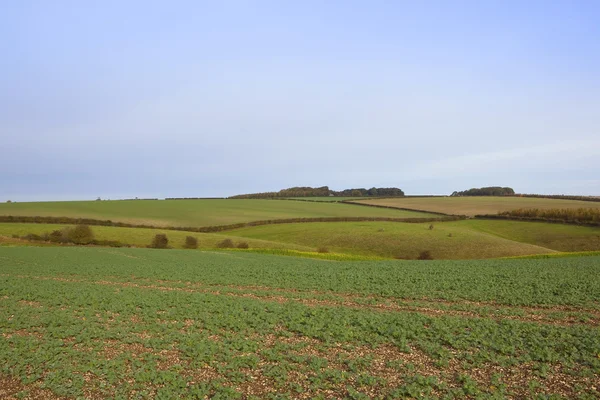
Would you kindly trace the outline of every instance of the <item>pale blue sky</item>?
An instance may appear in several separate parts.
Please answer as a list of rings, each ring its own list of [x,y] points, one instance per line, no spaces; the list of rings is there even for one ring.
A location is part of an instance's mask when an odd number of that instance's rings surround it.
[[[335,190],[351,187],[398,186],[408,194],[445,194],[474,187],[493,185],[510,186],[523,193],[600,194],[600,1],[25,1],[0,1],[0,201],[142,197],[221,196],[299,186],[329,186]]]

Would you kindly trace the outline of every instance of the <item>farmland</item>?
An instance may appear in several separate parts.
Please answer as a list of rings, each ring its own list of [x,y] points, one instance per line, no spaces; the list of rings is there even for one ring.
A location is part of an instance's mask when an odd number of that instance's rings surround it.
[[[395,198],[360,200],[355,202],[360,203],[427,211],[455,215],[466,215],[471,216],[478,215],[491,214],[523,208],[555,209],[553,208],[600,208],[600,202],[592,202],[586,201],[540,198],[514,197],[501,197],[484,196],[480,197],[417,197]]]
[[[207,226],[224,225],[262,220],[316,217],[380,217],[405,218],[432,217],[430,214],[398,210],[373,208],[337,203],[294,201],[260,200],[205,199],[201,200],[134,200],[100,201],[46,202],[0,204],[0,215],[23,216],[45,216],[99,219],[154,226],[198,227]]]
[[[257,239],[250,239],[228,235],[179,231],[169,231],[157,229],[133,228],[94,226],[92,229],[96,239],[101,240],[118,241],[124,244],[140,247],[144,247],[150,244],[154,236],[159,233],[166,233],[169,240],[169,246],[175,248],[183,248],[186,236],[190,235],[197,238],[199,247],[208,249],[217,247],[217,244],[228,238],[233,240],[235,245],[241,241],[248,243],[251,248],[274,249],[290,249],[304,251],[313,251],[314,249],[309,247]],[[24,224],[0,223],[0,236],[9,237],[13,235],[24,236],[28,234],[35,234],[40,235],[67,227],[70,225],[46,224]]]
[[[476,220],[465,220],[434,223],[432,230],[428,228],[433,224],[427,223],[358,222],[293,224],[250,227],[233,230],[227,233],[234,235],[253,239],[272,240],[293,244],[312,247],[324,246],[334,251],[354,254],[377,255],[382,257],[415,259],[421,251],[429,250],[436,259],[457,259],[488,258],[534,254],[543,254],[555,251],[583,251],[600,250],[600,230],[595,228],[533,222]]]
[[[532,397],[540,395],[597,398],[600,381],[600,257],[539,260],[332,262],[233,252],[197,252],[177,250],[74,248],[14,248],[0,248],[1,271],[0,282],[0,352],[3,396],[58,398],[72,397],[205,398],[315,398]]]

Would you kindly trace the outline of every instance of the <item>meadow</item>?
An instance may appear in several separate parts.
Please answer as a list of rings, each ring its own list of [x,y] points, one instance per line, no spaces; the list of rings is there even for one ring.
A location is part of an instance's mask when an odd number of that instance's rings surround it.
[[[199,200],[133,200],[99,201],[42,202],[20,203],[0,203],[0,215],[23,216],[44,216],[99,219],[154,226],[197,227],[223,225],[263,220],[316,217],[381,217],[404,218],[432,217],[433,215],[425,213],[369,207],[358,207],[354,205],[330,202],[287,201],[246,199],[242,200],[228,199],[203,199]]]
[[[549,253],[557,251],[585,251],[600,250],[600,228],[533,222],[486,220],[463,220],[429,223],[359,222],[288,224],[248,227],[229,231],[228,234],[253,239],[270,240],[292,244],[313,247],[323,246],[335,252],[354,254],[373,255],[390,258],[416,259],[421,251],[429,251],[434,259],[467,259],[488,258]]]
[[[198,239],[198,247],[206,249],[216,248],[219,243],[226,239],[230,239],[236,244],[243,242],[248,243],[250,248],[271,249],[287,249],[303,251],[314,251],[315,248],[300,245],[257,239],[252,239],[230,235],[165,230],[157,229],[92,226],[93,235],[96,240],[118,241],[124,244],[140,247],[145,247],[149,245],[156,234],[165,233],[169,240],[169,247],[180,249],[184,248],[185,240],[187,236],[192,236]],[[8,237],[12,237],[13,235],[24,236],[28,234],[35,234],[40,235],[73,226],[72,225],[44,224],[11,223],[0,223],[0,236]]]
[[[102,241],[117,241],[123,244],[139,247],[147,247],[157,233],[167,234],[170,248],[184,248],[186,236],[197,237],[199,249],[215,249],[224,239],[232,239],[234,246],[246,242],[250,248],[256,250],[263,249],[290,250],[313,253],[319,249],[325,249],[329,252],[357,256],[387,258],[415,259],[424,251],[429,251],[434,259],[476,259],[548,254],[556,252],[580,252],[600,250],[600,232],[599,228],[548,223],[496,220],[470,220],[424,223],[374,222],[327,222],[263,225],[230,230],[219,233],[203,233],[154,229],[92,226],[95,239]],[[71,226],[56,224],[0,223],[0,243],[22,245],[23,241],[9,240],[15,235],[21,237],[31,234],[42,235]]]
[[[600,257],[539,260],[337,262],[233,252],[198,252],[181,250],[0,247],[0,393],[3,397],[74,398],[316,398],[389,399],[412,398],[492,398],[550,396],[554,398],[594,398],[600,395]]]
[[[596,202],[572,200],[541,198],[516,197],[508,196],[502,197],[483,196],[479,197],[416,197],[394,198],[359,200],[353,202],[383,206],[394,207],[434,212],[452,215],[465,215],[470,216],[492,214],[524,208],[552,209],[575,208],[596,208],[600,209],[600,202]]]

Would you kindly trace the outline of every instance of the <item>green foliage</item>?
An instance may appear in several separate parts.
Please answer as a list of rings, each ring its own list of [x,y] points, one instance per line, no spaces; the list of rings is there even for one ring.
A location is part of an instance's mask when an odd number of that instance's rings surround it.
[[[151,248],[160,249],[164,249],[168,248],[168,245],[169,241],[166,234],[156,234],[151,243],[149,246]]]
[[[179,251],[159,252],[143,249],[106,249],[83,247],[14,248],[0,248],[2,275],[0,282],[0,311],[5,317],[0,325],[0,362],[2,373],[24,383],[33,383],[59,397],[82,398],[94,393],[101,398],[175,398],[318,398],[326,393],[332,398],[466,398],[549,397],[561,394],[569,398],[598,398],[599,392],[588,383],[600,373],[599,342],[597,321],[600,287],[600,256],[577,259],[403,262],[388,261],[348,263],[277,257],[244,251],[202,252]],[[389,308],[395,305],[427,308],[435,313]],[[578,322],[571,317],[581,315],[590,310],[591,322]],[[529,381],[516,380],[502,387],[504,381],[528,373]],[[550,316],[562,309],[555,322],[537,318]],[[267,387],[267,392],[252,393],[248,388]],[[520,322],[534,309],[542,313]],[[491,371],[489,383],[480,378]]]
[[[80,224],[72,228],[69,228],[64,231],[67,238],[69,242],[76,244],[90,244],[94,239],[94,235],[91,229],[88,225]]]
[[[472,188],[468,190],[462,191],[456,191],[451,194],[451,196],[511,196],[516,194],[513,189],[509,187],[484,187],[482,188]]]
[[[239,242],[237,246],[235,246],[239,249],[247,249],[249,248],[249,244],[246,242]]]

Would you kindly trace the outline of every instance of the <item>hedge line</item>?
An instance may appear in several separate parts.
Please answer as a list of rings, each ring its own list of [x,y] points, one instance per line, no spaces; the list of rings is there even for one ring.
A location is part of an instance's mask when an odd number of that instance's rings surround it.
[[[339,202],[349,204],[364,206],[380,208],[392,209],[408,211],[421,212],[425,213],[438,215],[446,217],[450,217],[454,219],[452,220],[466,219],[467,217],[463,215],[455,215],[447,214],[439,212],[432,211],[407,208],[392,206],[363,203],[359,203],[352,200],[344,200]]]
[[[205,233],[218,232],[247,227],[275,224],[298,223],[323,222],[350,222],[373,221],[381,221],[413,223],[438,222],[462,219],[464,217],[448,216],[441,218],[403,218],[381,217],[328,217],[296,218],[267,220],[263,220],[225,225],[198,227],[186,227],[160,226],[119,222],[108,220],[101,220],[85,218],[56,217],[36,216],[0,216],[0,222],[15,223],[30,223],[63,224],[76,225],[78,224],[104,226],[157,229],[196,232]]]
[[[474,218],[477,219],[509,220],[521,221],[540,222],[567,224],[582,226],[598,227],[600,226],[600,222],[590,222],[575,220],[560,219],[554,218],[532,217],[526,217],[506,215],[501,215],[488,214],[484,215],[475,215]]]

